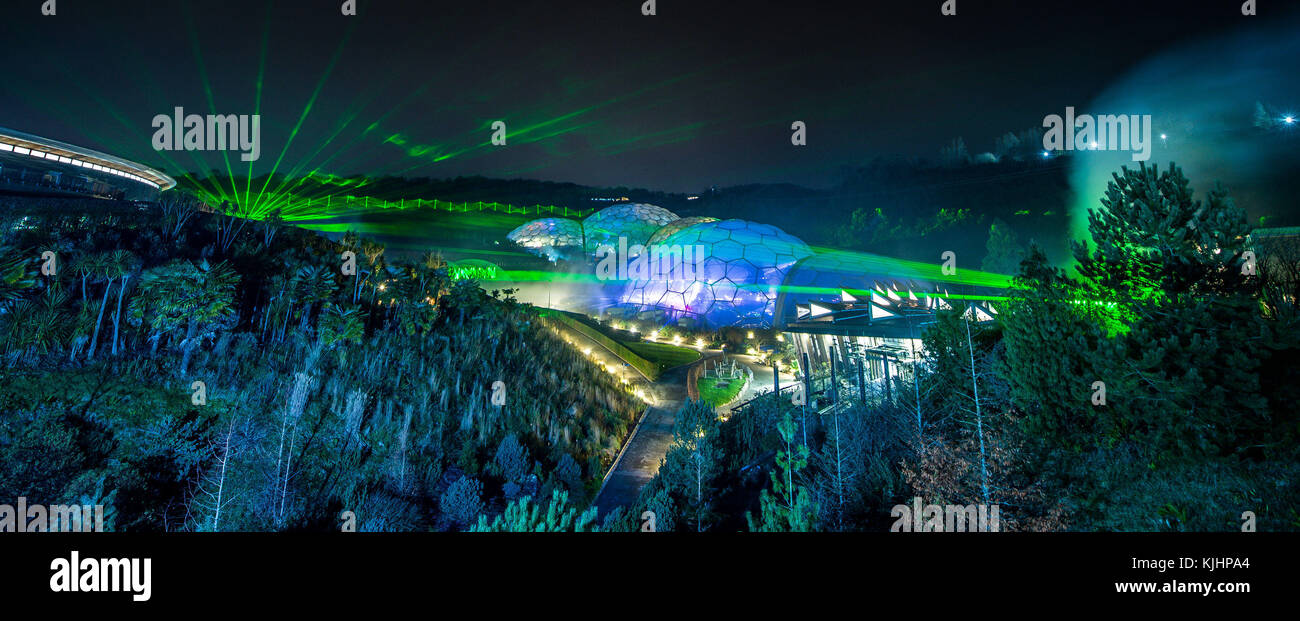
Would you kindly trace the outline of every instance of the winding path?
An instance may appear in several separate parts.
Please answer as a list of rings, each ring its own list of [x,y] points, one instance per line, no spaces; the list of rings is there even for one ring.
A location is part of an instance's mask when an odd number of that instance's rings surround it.
[[[595,502],[598,509],[598,516],[602,518],[617,507],[631,507],[636,501],[641,490],[656,474],[672,442],[675,415],[687,398],[686,383],[691,368],[717,356],[719,352],[705,350],[700,360],[673,368],[663,373],[651,387],[655,398],[654,404],[648,408],[607,477]]]
[[[676,413],[686,399],[686,381],[690,368],[719,353],[705,350],[699,360],[670,369],[661,374],[657,381],[652,382],[597,341],[560,323],[557,328],[574,345],[585,351],[590,351],[589,357],[621,372],[632,383],[653,397],[652,404],[646,408],[603,483],[596,500],[599,520],[618,506],[629,507],[635,503],[642,487],[654,477],[672,441],[672,431]]]

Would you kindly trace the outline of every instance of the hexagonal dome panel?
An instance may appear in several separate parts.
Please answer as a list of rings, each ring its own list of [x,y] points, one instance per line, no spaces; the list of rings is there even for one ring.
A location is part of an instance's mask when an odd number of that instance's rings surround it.
[[[581,224],[586,233],[587,253],[594,253],[599,246],[608,244],[617,248],[619,237],[626,237],[628,247],[639,244],[646,245],[653,234],[665,225],[680,218],[669,210],[654,205],[639,203],[625,203],[612,206],[590,215]]]
[[[659,229],[647,240],[647,245],[661,243],[668,237],[688,227],[702,223],[717,222],[718,218],[706,216],[693,216],[676,219],[670,222]]]
[[[660,310],[674,316],[693,316],[711,326],[771,327],[778,288],[791,265],[813,253],[805,243],[774,226],[743,220],[695,222],[671,233],[654,243],[691,249],[692,261],[672,269],[663,268],[649,280],[631,280],[620,297],[620,303],[638,307],[639,311]],[[694,257],[695,247],[703,247],[704,257]],[[662,297],[650,294],[666,291]]]
[[[577,221],[565,218],[543,218],[528,222],[516,228],[507,234],[507,238],[534,254],[554,260],[568,256],[581,248],[583,232],[582,225]]]

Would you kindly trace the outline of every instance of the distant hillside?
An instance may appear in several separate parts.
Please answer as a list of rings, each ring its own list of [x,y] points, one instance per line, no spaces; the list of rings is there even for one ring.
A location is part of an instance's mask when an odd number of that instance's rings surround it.
[[[1015,161],[947,167],[908,160],[881,160],[844,172],[842,181],[834,188],[822,190],[787,184],[756,184],[713,189],[694,195],[629,188],[598,188],[569,183],[465,177],[449,179],[361,178],[313,177],[296,186],[295,196],[318,199],[329,195],[367,197],[383,201],[422,199],[461,202],[487,201],[519,206],[554,205],[578,210],[599,209],[623,199],[660,205],[683,216],[707,215],[772,223],[814,245],[861,250],[909,259],[934,261],[946,249],[978,261],[983,258],[990,225],[996,220],[1004,221],[1022,246],[1032,239],[1045,247],[1053,259],[1065,259],[1069,192],[1063,157],[1052,161]],[[518,250],[504,244],[504,233],[537,215],[494,213],[451,213],[424,208],[400,210],[377,209],[356,213],[322,215],[322,219],[300,224],[329,233],[354,229],[402,249],[446,248],[451,255],[507,258]]]

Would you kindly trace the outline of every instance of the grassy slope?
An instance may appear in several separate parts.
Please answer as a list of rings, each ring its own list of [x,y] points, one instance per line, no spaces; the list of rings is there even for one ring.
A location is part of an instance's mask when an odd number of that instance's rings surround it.
[[[655,343],[643,341],[632,342],[628,341],[622,341],[623,344],[635,353],[650,361],[659,365],[662,371],[695,361],[700,358],[700,353],[696,350],[664,343]]]

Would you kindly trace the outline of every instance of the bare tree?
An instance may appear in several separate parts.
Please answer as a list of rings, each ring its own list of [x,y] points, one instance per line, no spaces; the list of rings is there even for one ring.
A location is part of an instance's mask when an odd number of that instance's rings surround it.
[[[160,201],[160,206],[163,213],[163,219],[162,234],[165,240],[170,242],[176,240],[187,223],[197,212],[198,204],[188,199],[175,197]]]
[[[974,403],[980,459],[982,499],[984,504],[988,505],[989,499],[988,474],[986,452],[984,440],[983,420],[977,375],[976,374],[974,352],[971,336],[970,320],[965,320],[966,337],[970,363],[970,371],[972,387],[972,398]]]
[[[241,438],[236,427],[236,421],[232,418],[227,430],[212,443],[213,458],[191,495],[187,510],[187,520],[193,530],[216,532],[220,531],[223,510],[236,499],[236,495],[228,487],[228,475],[239,447]]]
[[[277,451],[276,470],[273,485],[275,500],[273,514],[277,526],[283,525],[286,515],[285,508],[289,481],[291,477],[291,470],[293,447],[296,440],[297,424],[302,414],[314,380],[309,374],[300,372],[295,375],[295,381],[291,390],[289,399],[283,412],[279,436],[279,446]]]
[[[217,231],[217,244],[223,254],[227,254],[239,234],[249,221],[249,214],[246,209],[237,203],[227,201],[218,206],[216,219]]]

